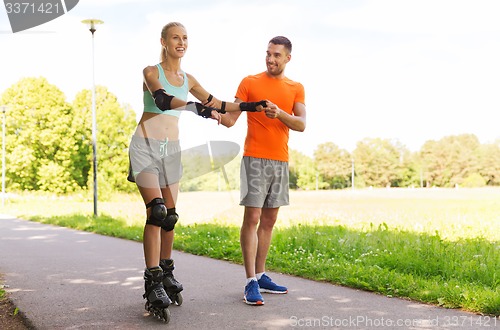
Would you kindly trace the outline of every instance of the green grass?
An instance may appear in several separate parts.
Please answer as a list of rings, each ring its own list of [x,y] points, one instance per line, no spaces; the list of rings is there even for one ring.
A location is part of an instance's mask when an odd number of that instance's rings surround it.
[[[450,308],[461,308],[475,312],[493,315],[500,315],[500,245],[479,239],[467,239],[450,242],[442,239],[439,235],[420,235],[383,226],[374,227],[367,231],[352,230],[344,226],[328,226],[298,225],[275,230],[272,244],[268,259],[268,268],[285,273],[308,278],[381,293],[388,296],[405,297]],[[179,227],[176,233],[176,247],[188,252],[241,263],[241,255],[238,242],[239,228],[232,226],[220,226],[207,224]]]
[[[449,308],[459,308],[478,313],[500,316],[500,190],[483,190],[441,191],[425,190],[416,192],[387,190],[356,192],[291,192],[292,205],[280,212],[279,224],[275,229],[268,261],[268,269],[312,279],[380,293],[388,296],[408,298]],[[176,228],[175,248],[191,253],[241,263],[242,259],[239,244],[239,227],[242,209],[231,204],[233,200],[222,206],[221,195],[230,200],[229,195],[218,193],[180,193],[178,208],[182,218]],[[101,215],[95,219],[91,214],[71,214],[70,209],[82,210],[82,205],[93,206],[88,201],[71,198],[52,199],[50,213],[45,209],[46,201],[26,211],[27,201],[43,200],[44,196],[28,197],[10,201],[10,213],[37,221],[139,241],[142,237],[144,211],[141,200],[133,195],[120,197],[101,208],[112,210],[118,206],[128,207],[128,214],[137,214],[137,220],[119,216]],[[212,210],[208,217],[205,210]]]

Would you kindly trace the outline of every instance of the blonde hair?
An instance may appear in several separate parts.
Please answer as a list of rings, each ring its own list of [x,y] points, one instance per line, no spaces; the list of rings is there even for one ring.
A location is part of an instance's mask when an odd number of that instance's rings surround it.
[[[181,27],[185,29],[184,25],[178,22],[170,22],[163,27],[161,33],[161,38],[165,40],[167,39],[167,34],[169,29],[173,27]],[[161,50],[160,59],[161,62],[166,61],[167,57],[166,51],[165,47],[162,46]]]

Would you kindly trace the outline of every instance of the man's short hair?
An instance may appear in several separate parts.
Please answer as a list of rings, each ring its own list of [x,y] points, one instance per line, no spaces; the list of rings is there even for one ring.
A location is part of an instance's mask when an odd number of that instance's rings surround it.
[[[291,41],[287,38],[283,36],[277,36],[273,38],[268,42],[276,45],[284,45],[285,49],[287,49],[288,53],[291,53],[292,51],[292,45]]]

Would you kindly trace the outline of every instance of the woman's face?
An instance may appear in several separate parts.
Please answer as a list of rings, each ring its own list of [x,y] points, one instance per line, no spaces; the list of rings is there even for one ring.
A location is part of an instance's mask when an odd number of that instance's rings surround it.
[[[178,26],[174,26],[168,29],[166,39],[161,39],[163,45],[166,49],[168,55],[177,58],[183,57],[187,49],[188,45],[188,39],[186,29],[183,27]]]

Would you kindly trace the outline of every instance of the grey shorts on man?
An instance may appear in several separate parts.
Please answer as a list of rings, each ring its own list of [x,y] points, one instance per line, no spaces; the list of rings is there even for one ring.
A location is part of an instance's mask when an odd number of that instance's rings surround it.
[[[276,208],[282,206],[289,205],[289,171],[288,162],[280,161],[244,156],[241,163],[240,177],[241,185],[240,189],[241,197],[240,205],[251,207],[264,208]]]

